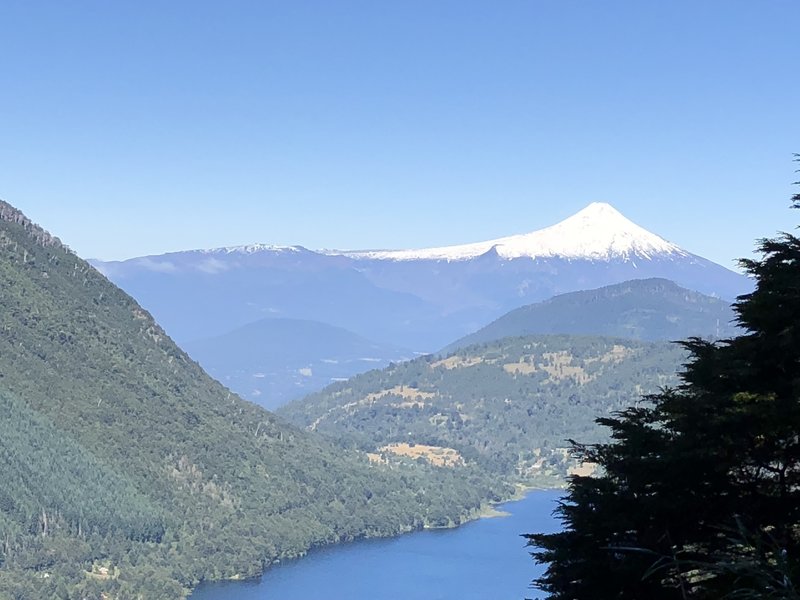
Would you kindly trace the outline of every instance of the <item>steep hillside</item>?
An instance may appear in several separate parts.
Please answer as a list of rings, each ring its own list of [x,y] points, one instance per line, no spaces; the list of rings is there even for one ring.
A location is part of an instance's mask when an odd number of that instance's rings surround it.
[[[274,409],[292,399],[298,398],[319,390],[331,383],[373,369],[386,367],[390,362],[410,359],[414,353],[391,345],[374,342],[344,329],[314,321],[275,318],[257,321],[220,336],[187,343],[182,346],[211,375],[241,396],[269,409]]]
[[[734,315],[729,302],[683,288],[668,280],[655,278],[629,281],[597,289],[563,294],[543,302],[522,307],[512,311],[479,330],[449,345],[444,352],[471,345],[513,336],[540,334],[569,334],[611,336],[643,340],[681,340],[694,336],[708,338],[723,338],[735,335]]]
[[[589,443],[600,440],[602,432],[593,419],[636,403],[642,395],[676,382],[675,373],[685,355],[680,347],[665,342],[651,343],[609,338],[570,336],[530,336],[500,340],[459,350],[445,357],[428,356],[379,371],[369,372],[282,407],[277,413],[302,427],[327,434],[345,445],[373,453],[373,460],[380,461],[402,454],[437,463],[473,464],[486,471],[528,484],[549,485],[563,477],[571,465],[565,450],[569,437]]]
[[[455,472],[421,465],[385,467],[355,452],[345,452],[286,424],[264,410],[229,393],[183,353],[137,303],[8,204],[0,202],[0,457],[0,598],[179,598],[201,579],[256,575],[275,560],[300,555],[312,546],[363,536],[389,535],[425,525],[447,524],[464,518],[488,499],[510,493],[467,466]]]

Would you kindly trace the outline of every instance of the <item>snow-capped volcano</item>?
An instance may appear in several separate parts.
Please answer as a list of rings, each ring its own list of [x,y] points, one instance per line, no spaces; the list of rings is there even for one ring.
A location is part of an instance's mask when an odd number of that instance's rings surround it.
[[[502,258],[510,259],[523,257],[601,260],[642,258],[649,259],[658,256],[689,256],[686,251],[637,225],[625,217],[609,204],[595,202],[568,218],[552,226],[529,233],[510,236],[488,241],[453,246],[411,250],[356,251],[340,253],[353,258],[362,259],[410,261],[415,260],[437,260],[456,261],[473,259],[493,250]]]
[[[267,317],[314,320],[343,328],[360,335],[418,351],[432,351],[483,326],[507,311],[563,293],[598,288],[634,279],[664,278],[688,289],[730,300],[753,289],[748,278],[689,252],[631,222],[607,203],[594,203],[559,223],[533,232],[470,244],[414,250],[313,251],[301,246],[277,246],[258,244],[211,250],[196,250],[108,263],[93,261],[95,266],[139,300],[173,336],[182,341],[214,337]]]

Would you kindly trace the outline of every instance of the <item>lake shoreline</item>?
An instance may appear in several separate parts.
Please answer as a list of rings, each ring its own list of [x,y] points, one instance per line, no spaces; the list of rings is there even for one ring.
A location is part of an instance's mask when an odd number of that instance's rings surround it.
[[[278,560],[267,566],[261,574],[253,577],[234,576],[227,578],[200,581],[198,585],[191,589],[186,597],[191,600],[198,589],[207,586],[215,586],[224,585],[228,583],[255,586],[261,585],[264,578],[279,569],[286,567],[295,567],[309,559],[323,557],[330,552],[356,547],[360,547],[365,544],[379,544],[387,542],[401,540],[420,533],[446,533],[460,530],[469,525],[473,525],[481,521],[492,521],[497,520],[504,521],[515,514],[497,507],[505,504],[518,502],[526,500],[534,492],[561,492],[563,488],[533,486],[518,484],[515,491],[509,498],[496,502],[488,503],[480,509],[469,515],[462,522],[446,527],[424,527],[390,536],[364,537],[317,546],[310,548],[302,555],[284,560]]]

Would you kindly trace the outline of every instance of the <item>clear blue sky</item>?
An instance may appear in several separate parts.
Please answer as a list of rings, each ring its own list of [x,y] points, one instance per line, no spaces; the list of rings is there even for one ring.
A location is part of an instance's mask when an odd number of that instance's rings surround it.
[[[111,259],[182,249],[260,242],[334,248],[415,247],[474,241],[532,230],[558,221],[593,201],[609,201],[631,219],[694,252],[731,267],[733,259],[750,253],[755,238],[793,228],[800,214],[787,210],[796,174],[791,152],[800,152],[800,4],[797,0],[637,1],[542,0],[477,2],[467,0],[182,2],[4,1],[0,12],[0,197],[22,209],[84,256]]]

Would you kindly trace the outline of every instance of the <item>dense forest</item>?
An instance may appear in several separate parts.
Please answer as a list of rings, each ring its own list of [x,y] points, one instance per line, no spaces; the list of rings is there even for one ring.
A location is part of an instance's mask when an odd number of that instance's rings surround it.
[[[391,535],[421,527],[452,525],[474,515],[488,501],[508,497],[514,490],[468,464],[456,471],[425,463],[389,464],[373,461],[358,451],[344,450],[287,424],[260,408],[243,401],[210,378],[174,344],[144,310],[90,266],[8,204],[0,203],[0,480],[0,599],[60,598],[178,599],[202,579],[255,576],[273,562],[300,555],[314,546],[362,537]]]
[[[741,261],[744,269],[757,281],[755,291],[739,297],[734,309],[743,334],[718,344],[691,338],[683,344],[691,355],[678,386],[649,397],[647,402],[599,420],[612,434],[609,443],[574,446],[577,457],[600,465],[597,475],[572,477],[565,500],[557,508],[565,527],[561,533],[529,536],[538,560],[547,564],[547,572],[535,583],[555,600],[596,599],[710,600],[723,598],[800,599],[800,365],[800,238],[784,233],[777,238],[760,240],[758,259]],[[792,198],[795,208],[800,207],[800,194]]]
[[[675,382],[674,375],[686,355],[680,347],[666,342],[649,343],[621,339],[564,335],[515,337],[469,347],[445,356],[428,356],[364,374],[282,407],[277,413],[301,427],[324,433],[339,444],[375,454],[382,460],[394,460],[397,455],[415,455],[420,461],[436,449],[450,453],[459,461],[512,482],[538,486],[560,486],[564,476],[576,465],[567,451],[569,438],[600,442],[605,434],[594,418],[620,410],[643,395]]]

